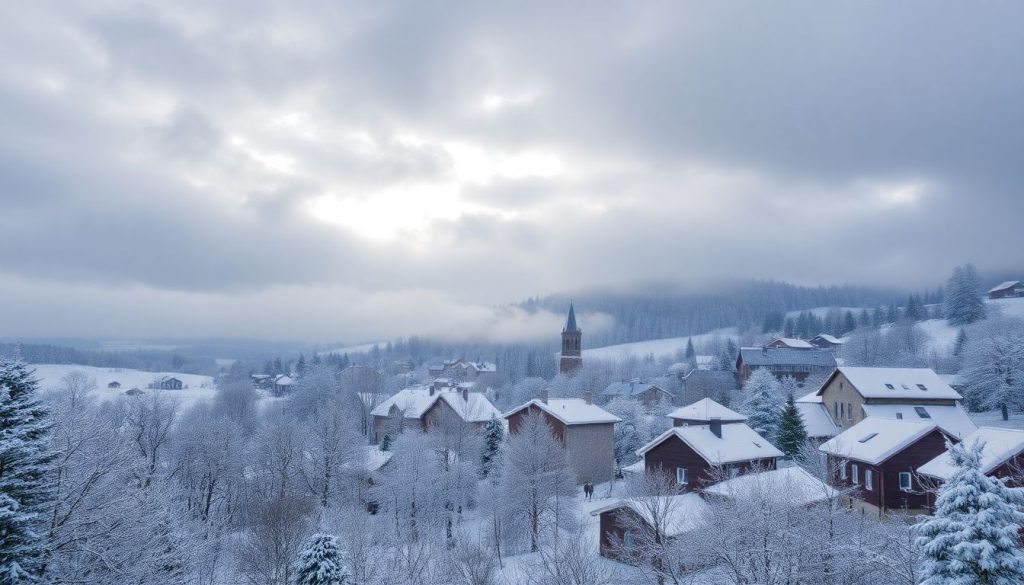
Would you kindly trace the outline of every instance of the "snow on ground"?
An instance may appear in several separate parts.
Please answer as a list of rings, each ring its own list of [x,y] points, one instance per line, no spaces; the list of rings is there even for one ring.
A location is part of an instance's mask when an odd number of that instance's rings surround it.
[[[837,308],[835,307],[826,306],[807,309],[788,311],[785,317],[797,318],[801,312],[808,312],[819,318],[824,318],[830,310]],[[844,313],[847,311],[853,312],[855,316],[858,316],[863,307],[838,307],[838,310]]]
[[[959,331],[958,327],[952,326],[944,319],[930,319],[917,323],[915,327],[927,337],[926,346],[926,351],[947,355],[951,354]],[[987,300],[985,302],[990,316],[1000,314],[1024,319],[1024,298],[1011,298],[1009,299]],[[883,334],[887,330],[884,326],[882,330]]]
[[[1020,430],[1024,430],[1024,414],[1010,413],[1008,421],[1003,421],[999,410],[994,410],[977,413],[968,413],[971,419],[978,427],[990,427],[1007,428]]]
[[[722,340],[729,338],[738,339],[738,334],[735,327],[714,330],[707,333],[681,337],[667,338],[613,345],[582,350],[582,354],[584,358],[614,361],[622,361],[631,356],[641,358],[653,354],[655,358],[668,357],[673,358],[679,351],[685,351],[687,340],[691,338],[695,345],[706,343],[718,338]]]
[[[32,364],[43,391],[60,387],[62,378],[70,372],[81,372],[96,382],[96,395],[106,401],[124,395],[125,391],[132,388],[138,388],[147,393],[155,391],[146,389],[148,384],[160,376],[167,375],[181,379],[186,388],[179,390],[163,390],[165,395],[175,397],[184,406],[213,397],[215,390],[215,384],[212,377],[203,375],[166,372],[150,372],[130,369],[106,368],[69,364]],[[119,382],[121,387],[116,389],[106,387],[113,381]]]
[[[319,355],[336,354],[340,355],[347,354],[351,355],[368,353],[378,347],[383,348],[387,345],[387,342],[374,342],[362,344],[342,347],[330,350],[318,352]]]

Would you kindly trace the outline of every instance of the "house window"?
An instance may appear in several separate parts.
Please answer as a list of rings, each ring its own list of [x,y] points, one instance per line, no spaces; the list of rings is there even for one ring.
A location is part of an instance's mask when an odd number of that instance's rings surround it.
[[[847,461],[841,461],[839,468],[839,476],[841,480],[845,481],[847,478]]]
[[[853,412],[852,403],[847,403],[847,416],[848,420],[852,420],[853,418]]]
[[[840,406],[840,418],[846,418],[845,411],[845,403],[841,403]]]
[[[920,418],[925,419],[930,419],[931,417],[927,410],[923,407],[917,406],[919,407],[914,407],[916,412]]]
[[[833,418],[838,420],[839,416],[839,406],[837,402],[833,402]]]
[[[920,390],[925,391],[927,391],[927,387],[923,384],[917,384],[917,386]]]
[[[898,413],[895,413],[897,421],[898,420],[902,420],[903,418],[903,413],[901,412],[896,412]]]
[[[886,383],[885,386],[890,390],[895,390],[895,388],[893,385],[893,384]]]
[[[857,464],[851,465],[852,477],[852,483],[859,486],[859,468]]]
[[[687,470],[684,468],[676,468],[676,480],[677,484],[682,485],[688,484],[687,475]]]
[[[870,468],[865,470],[865,489],[868,491],[873,491],[873,472]]]
[[[912,490],[912,477],[910,472],[900,472],[899,475],[899,486],[901,491],[908,491],[908,492]]]
[[[623,536],[623,543],[626,547],[631,548],[635,546],[635,538],[633,532],[627,530]]]

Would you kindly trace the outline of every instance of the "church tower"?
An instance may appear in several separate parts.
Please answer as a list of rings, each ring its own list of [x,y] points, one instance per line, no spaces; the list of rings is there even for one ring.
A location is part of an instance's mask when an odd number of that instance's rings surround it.
[[[582,332],[577,325],[575,315],[574,306],[571,302],[566,323],[562,333],[562,344],[559,368],[561,374],[566,375],[572,375],[582,366],[581,345]]]

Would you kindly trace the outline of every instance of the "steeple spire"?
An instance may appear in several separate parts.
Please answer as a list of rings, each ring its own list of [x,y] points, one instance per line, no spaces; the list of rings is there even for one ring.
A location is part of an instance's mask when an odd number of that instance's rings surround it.
[[[576,320],[574,309],[574,305],[571,301],[570,306],[568,313],[566,324],[563,332],[578,332],[579,330],[577,325]]]

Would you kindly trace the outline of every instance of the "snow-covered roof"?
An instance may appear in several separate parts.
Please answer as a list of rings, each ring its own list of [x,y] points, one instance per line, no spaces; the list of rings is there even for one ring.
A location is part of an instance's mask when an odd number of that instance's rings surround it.
[[[357,457],[352,461],[346,462],[342,467],[348,469],[357,471],[373,473],[379,471],[393,456],[393,451],[383,451],[377,446],[365,445],[356,448]]]
[[[667,417],[674,419],[709,421],[716,418],[726,422],[739,422],[746,421],[747,417],[730,409],[711,399],[706,398],[692,404],[680,408],[668,414]]]
[[[705,522],[710,509],[709,504],[696,493],[691,492],[683,494],[670,496],[643,496],[621,499],[591,511],[591,515],[596,516],[606,512],[626,508],[632,511],[649,524],[653,525],[652,510],[660,515],[664,515],[663,525],[666,536],[675,536],[699,527]]]
[[[840,429],[834,422],[828,411],[824,405],[820,403],[808,402],[796,402],[795,405],[801,417],[808,436],[812,438],[833,437],[839,433]]]
[[[690,447],[711,465],[719,465],[752,460],[783,457],[783,453],[773,445],[744,423],[721,425],[721,438],[713,433],[708,425],[674,427],[666,431],[638,450],[637,454],[641,456],[674,435]]]
[[[990,293],[1008,289],[1019,286],[1024,286],[1024,283],[1018,280],[1004,282],[994,287],[988,291]]]
[[[830,351],[818,348],[810,349],[796,349],[785,347],[776,348],[744,347],[740,349],[740,356],[745,364],[752,367],[765,366],[802,365],[825,368],[836,367],[836,360],[834,354]]]
[[[507,417],[519,411],[532,405],[537,407],[567,425],[595,424],[612,423],[620,422],[620,418],[593,404],[588,404],[584,399],[550,399],[545,402],[540,399],[533,399],[503,414]]]
[[[980,462],[982,473],[989,473],[1015,456],[1024,452],[1024,431],[1013,429],[986,427],[982,427],[963,438],[964,445],[971,446],[977,443],[983,443]],[[955,474],[956,469],[948,452],[945,452],[918,468],[919,473],[943,480],[947,480]]]
[[[844,367],[838,367],[834,376],[841,372],[860,395],[867,398],[932,399],[949,399],[958,400],[963,398],[932,370],[928,368],[892,368],[870,367]],[[831,378],[817,392],[821,394]]]
[[[648,382],[632,381],[626,382],[616,382],[612,383],[602,391],[602,396],[624,396],[628,397],[638,395],[652,389],[658,390],[666,394],[670,394],[668,392],[656,385]]]
[[[880,464],[939,427],[933,422],[928,423],[873,417],[869,417],[821,445],[820,450],[834,456],[855,460],[874,465]]]
[[[794,349],[812,349],[816,347],[807,341],[795,338],[778,337],[770,341],[769,344],[780,343],[785,346]]]
[[[930,421],[935,423],[944,431],[951,435],[961,439],[976,431],[977,427],[963,409],[957,405],[931,405],[927,404],[915,405],[865,404],[863,408],[865,413],[868,417],[876,417],[926,422]]]
[[[745,474],[704,488],[704,493],[730,498],[734,498],[757,493],[777,497],[779,501],[794,505],[807,505],[832,499],[838,496],[839,492],[798,465],[784,468]]]
[[[819,334],[812,339],[820,339],[826,342],[831,344],[840,345],[844,344],[844,341],[836,337],[829,334]]]
[[[375,416],[388,416],[391,408],[395,406],[402,411],[404,418],[419,419],[434,405],[437,400],[444,400],[464,420],[468,422],[484,422],[493,417],[501,417],[500,413],[483,394],[469,391],[463,399],[463,392],[443,389],[431,393],[430,388],[423,386],[404,389],[382,402],[372,409],[371,414]]]
[[[294,383],[293,379],[289,376],[281,374],[283,375],[278,375],[275,379],[274,384],[280,386],[284,386],[293,385]]]
[[[496,364],[489,362],[480,361],[478,362],[468,362],[466,367],[472,367],[479,372],[496,372],[497,368]]]
[[[823,402],[823,398],[818,395],[818,391],[816,390],[795,399],[795,403],[817,403],[819,404]]]

